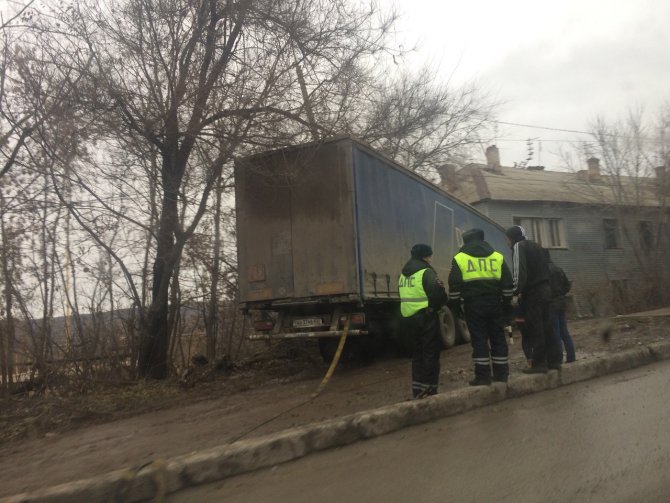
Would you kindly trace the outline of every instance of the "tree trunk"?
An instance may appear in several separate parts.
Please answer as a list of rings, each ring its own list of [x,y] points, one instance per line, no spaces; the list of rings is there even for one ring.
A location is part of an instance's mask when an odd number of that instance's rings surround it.
[[[183,332],[180,326],[182,321],[181,316],[181,291],[179,278],[180,274],[181,260],[179,260],[173,271],[170,293],[169,307],[168,312],[168,334],[169,340],[168,361],[174,362],[175,345],[181,349],[182,338]],[[182,366],[184,365],[184,361],[182,357]]]
[[[220,226],[221,214],[222,191],[221,176],[217,182],[214,224],[213,262],[211,272],[210,295],[207,317],[205,321],[207,352],[207,356],[210,361],[214,361],[216,357],[216,343],[218,332],[218,288],[220,272],[221,234]]]
[[[5,336],[5,332],[4,327],[0,326],[0,383],[1,387],[6,388],[8,385],[7,371],[6,362],[6,358],[5,341],[4,343]]]
[[[4,335],[4,344],[0,336],[0,358],[2,358],[2,379],[6,386],[13,381],[13,361],[14,357],[13,353],[14,347],[15,327],[13,313],[13,285],[11,257],[11,239],[8,235],[4,218],[0,218],[1,245],[0,252],[0,258],[3,278],[5,307],[5,326],[3,331]],[[4,198],[0,195],[1,206],[4,207]]]
[[[157,249],[153,269],[152,299],[148,310],[146,325],[143,332],[138,361],[138,369],[140,376],[155,379],[165,379],[168,374],[168,352],[169,334],[168,311],[169,288],[176,261],[175,237],[179,222],[178,205],[179,190],[183,169],[175,166],[176,153],[174,156],[166,156],[163,161],[162,177],[164,186],[162,205],[157,238]]]
[[[52,254],[50,262],[49,258],[48,213],[48,199],[49,189],[48,178],[45,174],[44,181],[44,195],[42,212],[40,216],[41,231],[40,256],[40,260],[42,260],[42,286],[43,294],[42,317],[40,328],[38,332],[38,339],[34,347],[34,366],[38,369],[43,370],[45,366],[46,354],[46,345],[48,330],[48,325],[52,312],[49,307],[53,305],[50,300],[53,296],[52,282],[55,282],[55,254]],[[56,225],[54,225],[54,236],[52,246],[55,246]]]

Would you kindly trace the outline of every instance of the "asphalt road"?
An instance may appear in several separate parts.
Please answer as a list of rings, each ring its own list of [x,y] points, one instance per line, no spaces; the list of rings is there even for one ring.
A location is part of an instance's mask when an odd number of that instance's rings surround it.
[[[168,502],[334,502],[572,502],[670,502],[670,360],[657,364],[513,400],[349,446],[309,456],[297,461],[178,493],[168,498]]]

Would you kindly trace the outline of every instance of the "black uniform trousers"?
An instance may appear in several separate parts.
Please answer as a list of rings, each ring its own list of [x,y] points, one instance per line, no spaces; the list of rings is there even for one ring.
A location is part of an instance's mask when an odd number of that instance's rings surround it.
[[[491,367],[494,379],[506,380],[509,374],[508,353],[507,342],[504,331],[505,322],[501,298],[491,296],[489,297],[478,297],[471,299],[466,299],[464,307],[465,313],[465,319],[470,333],[475,377],[486,379],[491,378]]]
[[[553,333],[553,328],[551,323],[550,308],[551,292],[549,282],[547,281],[526,289],[521,296],[521,306],[523,310],[525,319],[525,326],[532,350],[532,367],[542,367],[558,365],[562,364],[562,349]]]
[[[436,394],[439,380],[441,341],[438,316],[436,312],[428,309],[423,309],[412,316],[404,319],[404,325],[408,336],[412,339],[414,347],[412,365],[412,391],[413,397],[427,396]]]

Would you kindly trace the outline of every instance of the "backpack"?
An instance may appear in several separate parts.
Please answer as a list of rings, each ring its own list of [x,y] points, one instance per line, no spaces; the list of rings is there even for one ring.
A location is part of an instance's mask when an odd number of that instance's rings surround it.
[[[571,283],[562,269],[554,264],[552,262],[549,267],[549,278],[552,298],[555,298],[564,296],[571,290]]]

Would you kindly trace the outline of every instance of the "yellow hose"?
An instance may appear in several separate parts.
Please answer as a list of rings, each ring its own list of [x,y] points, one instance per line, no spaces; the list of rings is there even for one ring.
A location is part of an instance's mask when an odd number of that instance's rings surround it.
[[[325,375],[316,391],[312,396],[313,398],[319,395],[328,383],[333,374],[338,362],[341,356],[346,340],[348,334],[349,326],[349,317],[347,317],[345,324],[344,331],[340,338],[338,346],[336,352],[328,370]]]

